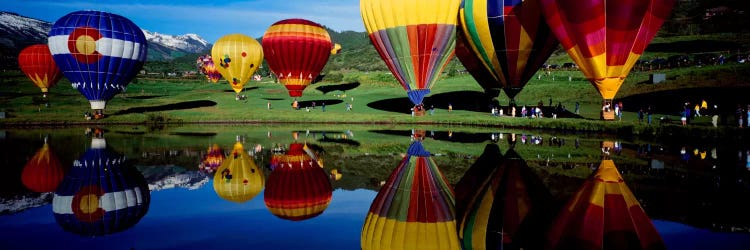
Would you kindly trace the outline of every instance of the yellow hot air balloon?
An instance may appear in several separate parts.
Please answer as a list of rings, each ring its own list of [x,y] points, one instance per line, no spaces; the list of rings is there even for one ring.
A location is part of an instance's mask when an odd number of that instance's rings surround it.
[[[215,192],[223,199],[239,203],[246,202],[258,195],[264,186],[264,177],[262,172],[257,166],[252,159],[246,152],[242,144],[238,142],[235,144],[231,153],[223,162],[221,166],[216,172],[214,176],[213,185]]]
[[[263,60],[263,52],[260,43],[254,39],[245,35],[239,34],[229,34],[218,39],[214,44],[212,48],[211,55],[218,70],[221,74],[230,84],[232,88],[238,95],[244,88],[245,83],[252,77],[254,73],[260,66]]]

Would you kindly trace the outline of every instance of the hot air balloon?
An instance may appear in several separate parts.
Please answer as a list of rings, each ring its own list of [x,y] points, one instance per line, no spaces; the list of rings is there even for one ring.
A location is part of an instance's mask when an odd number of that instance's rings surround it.
[[[19,67],[24,73],[36,86],[40,88],[45,98],[47,97],[49,88],[54,87],[60,79],[62,75],[53,58],[48,46],[45,44],[39,44],[26,47],[19,53],[18,58]]]
[[[462,1],[459,13],[459,30],[457,34],[457,44],[456,55],[465,67],[485,90],[490,99],[498,96],[501,87],[509,97],[511,106],[515,106],[515,97],[557,47],[558,43],[544,19],[538,0],[515,0],[511,1],[491,0]]]
[[[214,44],[212,48],[211,55],[215,65],[218,61],[217,69],[221,74],[230,84],[231,88],[235,91],[239,100],[239,94],[244,88],[245,83],[252,77],[254,72],[259,68],[263,60],[263,51],[260,44],[254,39],[245,35],[239,34],[229,34],[218,39]]]
[[[328,175],[318,163],[316,155],[312,154],[306,144],[292,143],[286,153],[278,159],[278,164],[269,175],[264,197],[265,205],[271,213],[280,218],[293,221],[299,221],[309,219],[320,215],[328,206],[332,198],[332,188]]]
[[[233,149],[229,156],[224,160],[214,176],[213,185],[215,192],[223,199],[234,202],[241,203],[246,202],[252,199],[261,192],[264,186],[264,177],[263,173],[257,166],[253,160],[244,149],[242,143],[238,141],[234,144]]]
[[[91,147],[74,163],[72,168],[58,187],[53,198],[52,207],[57,223],[66,231],[85,236],[100,236],[123,231],[132,227],[147,213],[150,203],[150,195],[148,185],[142,174],[135,167],[124,165],[125,157],[106,147],[105,139],[98,136],[92,139]]]
[[[210,82],[215,83],[219,81],[221,77],[221,73],[217,69],[212,59],[211,55],[200,55],[196,61],[196,65],[201,73],[205,75]]]
[[[670,13],[675,0],[632,0],[626,1],[598,0],[584,1],[540,0],[541,6],[547,22],[555,35],[567,52],[590,82],[597,88],[603,99],[603,107],[611,103],[624,80]],[[613,114],[608,110],[606,120],[614,120]]]
[[[546,249],[666,249],[660,236],[654,227],[650,219],[641,207],[639,203],[625,183],[612,160],[603,159],[598,169],[578,190],[568,202],[552,224],[548,237]]]
[[[199,169],[208,173],[212,173],[221,166],[225,158],[223,150],[219,146],[218,144],[214,144],[208,148],[206,154],[202,158],[201,162],[199,165]]]
[[[430,157],[430,153],[424,149],[421,142],[417,140],[410,145],[406,155],[378,193],[370,208],[365,220],[361,235],[361,246],[362,250],[380,249],[460,249],[459,243],[456,231],[456,221],[454,215],[454,195],[452,189],[439,170],[434,160]]]
[[[424,114],[423,100],[440,76],[443,70],[454,54],[457,21],[456,17],[461,0],[432,1],[422,0],[361,0],[360,9],[363,20],[371,41],[381,57],[398,81],[407,92],[408,97],[414,105],[415,114],[420,115]]]
[[[35,192],[54,192],[65,176],[66,170],[62,165],[58,157],[50,148],[48,141],[48,137],[45,137],[44,144],[25,165],[21,175],[22,183],[29,189]]]
[[[263,51],[267,63],[272,72],[287,89],[290,97],[300,97],[304,89],[316,79],[327,62],[334,46],[328,33],[321,25],[304,19],[287,19],[276,22],[267,29],[262,39]]]
[[[543,237],[551,213],[548,212],[552,198],[542,183],[531,171],[524,161],[511,147],[503,157],[497,144],[488,144],[482,154],[456,185],[456,210],[458,226],[458,233],[464,249],[540,249],[543,243],[538,240]]]
[[[141,29],[127,18],[111,13],[96,11],[76,11],[63,16],[53,24],[49,33],[48,43],[50,51],[61,70],[75,88],[88,99],[94,112],[94,118],[101,118],[107,102],[117,94],[125,90],[127,86],[140,70],[145,62],[147,54],[147,41]]]

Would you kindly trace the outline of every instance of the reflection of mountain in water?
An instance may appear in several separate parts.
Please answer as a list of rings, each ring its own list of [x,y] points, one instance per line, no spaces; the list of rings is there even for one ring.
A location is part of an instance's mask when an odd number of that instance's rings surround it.
[[[53,193],[49,192],[50,193],[32,193],[21,195],[15,197],[9,198],[0,198],[0,215],[12,214],[16,213],[32,208],[47,205],[52,201]]]
[[[151,191],[156,191],[168,189],[178,188],[182,188],[190,190],[194,190],[198,189],[209,182],[209,177],[201,172],[193,171],[189,171],[187,172],[179,173],[166,176],[154,181],[150,181],[148,185]]]

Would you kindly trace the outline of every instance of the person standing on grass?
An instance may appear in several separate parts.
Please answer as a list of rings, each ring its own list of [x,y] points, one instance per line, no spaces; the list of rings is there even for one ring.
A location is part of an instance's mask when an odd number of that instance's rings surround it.
[[[700,105],[698,104],[697,103],[694,107],[694,112],[695,117],[699,117],[701,116],[700,111]]]
[[[321,109],[322,107],[322,112],[325,112],[325,102],[322,102],[322,106]]]
[[[746,121],[746,127],[750,128],[750,105],[748,105],[746,111],[746,117],[745,115]]]
[[[579,114],[580,104],[581,103],[577,102],[575,104],[575,114]]]
[[[652,111],[651,106],[648,106],[647,111],[646,109],[647,123],[648,124],[650,125],[652,120]]]
[[[452,112],[453,108],[452,104],[450,102],[448,105],[448,112]]]
[[[644,111],[643,108],[640,108],[638,111],[638,122],[641,123],[643,122],[644,115]]]
[[[267,103],[267,109],[270,110],[271,108],[271,104],[269,100]]]

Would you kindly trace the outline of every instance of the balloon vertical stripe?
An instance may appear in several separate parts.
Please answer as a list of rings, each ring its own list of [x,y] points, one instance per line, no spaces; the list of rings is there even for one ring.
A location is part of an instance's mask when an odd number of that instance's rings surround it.
[[[409,0],[405,1],[389,0],[365,0],[360,2],[361,14],[372,43],[394,76],[406,91],[411,101],[416,105],[421,104],[423,99],[427,95],[434,84],[439,78],[445,66],[452,57],[455,49],[456,15],[460,1],[455,0],[443,1]]]

